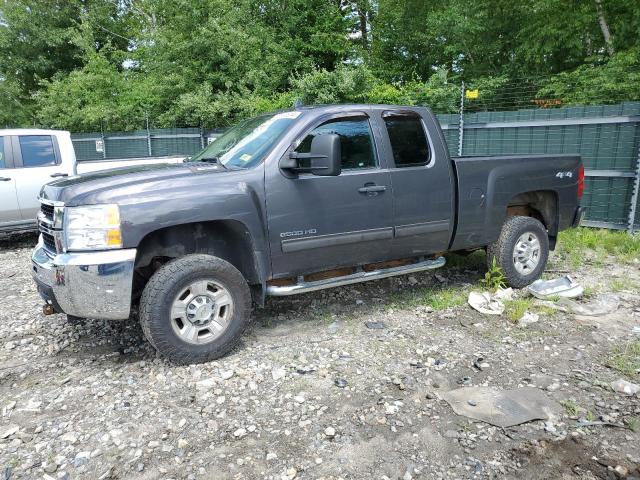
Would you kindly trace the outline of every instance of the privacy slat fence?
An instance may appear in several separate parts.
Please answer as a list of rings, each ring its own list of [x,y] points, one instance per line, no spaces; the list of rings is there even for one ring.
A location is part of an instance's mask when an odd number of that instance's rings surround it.
[[[583,203],[587,208],[586,225],[609,228],[633,230],[640,226],[638,187],[640,152],[640,102],[630,102],[616,105],[587,106],[547,109],[527,109],[511,111],[465,113],[461,123],[459,115],[439,115],[451,155],[474,155],[576,153],[582,156],[586,171],[586,187]]]
[[[484,155],[565,153],[582,155],[586,170],[586,188],[583,203],[587,208],[586,225],[633,231],[640,227],[640,201],[638,193],[640,173],[640,102],[628,102],[623,104],[556,108],[531,108],[514,111],[481,112],[438,115],[451,155]],[[192,155],[220,134],[220,130],[206,131],[196,128],[175,128],[171,129],[151,129],[122,133],[74,134],[72,137],[78,161],[124,158]]]

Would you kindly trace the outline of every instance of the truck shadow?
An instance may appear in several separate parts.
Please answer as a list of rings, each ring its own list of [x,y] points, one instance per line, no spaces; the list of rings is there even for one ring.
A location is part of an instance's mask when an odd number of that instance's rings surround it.
[[[377,320],[389,309],[410,307],[440,310],[458,305],[463,297],[466,302],[466,292],[472,284],[477,284],[485,272],[485,252],[478,252],[465,257],[453,254],[447,255],[448,265],[438,270],[394,277],[288,297],[267,297],[265,309],[254,309],[254,335],[278,336],[286,335],[289,330],[302,328],[306,325],[313,329],[316,325],[329,325],[338,320],[350,320],[356,317],[361,320]]]
[[[24,248],[33,248],[37,243],[39,234],[35,231],[27,231],[29,232],[7,233],[0,233],[0,250],[4,250]]]
[[[245,335],[240,344],[230,355],[235,355],[242,352],[243,346],[276,341],[280,343],[288,335],[315,337],[339,322],[379,322],[386,312],[392,309],[416,308],[426,310],[444,310],[461,304],[466,298],[470,286],[478,283],[484,273],[484,252],[464,257],[448,254],[448,266],[438,270],[390,278],[288,297],[267,298],[265,308],[253,308],[253,325]],[[120,363],[129,363],[156,358],[156,352],[146,340],[136,316],[132,315],[127,321],[105,321],[90,319],[69,323],[61,316],[70,337],[76,340],[66,344],[57,355],[97,359],[101,358]]]

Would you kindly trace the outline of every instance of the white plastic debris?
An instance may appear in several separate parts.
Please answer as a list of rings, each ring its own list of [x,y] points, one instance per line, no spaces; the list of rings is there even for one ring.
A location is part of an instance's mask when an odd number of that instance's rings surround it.
[[[505,310],[504,304],[494,295],[488,292],[472,292],[469,293],[468,302],[470,306],[481,313],[489,315],[501,315]]]
[[[494,296],[496,299],[504,301],[505,300],[511,300],[513,297],[514,293],[513,289],[511,287],[504,289],[500,288],[495,292]]]
[[[539,321],[539,315],[535,313],[532,313],[527,311],[518,321],[519,326],[520,325],[525,326],[535,323]]]
[[[535,297],[543,300],[552,297],[557,296],[565,298],[575,298],[581,296],[584,291],[583,287],[577,283],[569,276],[564,276],[559,278],[550,280],[537,280],[528,286],[527,290]]]
[[[578,315],[593,316],[597,316],[606,315],[614,312],[619,308],[620,300],[616,295],[609,294],[605,294],[600,296],[591,302],[582,304],[568,299],[562,299],[561,303],[568,307],[571,312]]]
[[[621,379],[611,382],[611,386],[614,391],[618,393],[623,393],[630,396],[636,394],[640,391],[640,385],[635,384],[622,379]]]

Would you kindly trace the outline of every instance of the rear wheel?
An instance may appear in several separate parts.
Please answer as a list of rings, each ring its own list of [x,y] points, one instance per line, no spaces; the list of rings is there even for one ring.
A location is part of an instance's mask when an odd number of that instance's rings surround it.
[[[198,363],[213,360],[226,354],[237,344],[250,319],[251,298],[249,288],[243,276],[234,266],[222,259],[209,255],[194,254],[170,261],[155,272],[145,287],[140,302],[140,321],[146,337],[157,350],[172,361],[179,363]]]
[[[547,231],[542,223],[535,218],[523,216],[511,216],[505,221],[498,240],[487,247],[487,264],[490,269],[494,260],[501,268],[504,274],[508,285],[515,288],[521,288],[527,286],[540,277],[545,268],[549,253],[549,243]]]

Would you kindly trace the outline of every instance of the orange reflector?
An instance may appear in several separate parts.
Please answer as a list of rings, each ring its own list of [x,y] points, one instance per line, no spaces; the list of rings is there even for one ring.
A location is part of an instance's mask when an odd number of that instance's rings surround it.
[[[108,246],[112,246],[119,247],[122,245],[122,240],[121,233],[119,229],[111,229],[113,230],[108,230],[106,233],[106,243]]]

